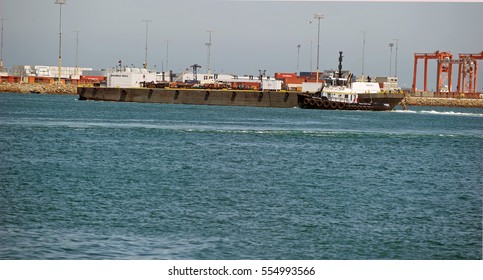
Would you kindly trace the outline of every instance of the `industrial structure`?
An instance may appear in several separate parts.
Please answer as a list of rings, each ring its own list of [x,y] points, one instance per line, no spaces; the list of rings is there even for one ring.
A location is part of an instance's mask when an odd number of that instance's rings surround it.
[[[7,72],[0,72],[0,83],[6,82],[9,83],[28,83],[32,84],[34,83],[49,84],[58,83],[59,77],[62,84],[91,84],[100,83],[106,80],[107,74],[103,71],[93,70],[92,68],[74,67],[69,67],[61,66],[60,77],[58,75],[58,66],[45,66],[37,65],[33,66],[27,65],[15,65]]]
[[[471,93],[477,93],[478,69],[478,60],[483,60],[483,51],[478,54],[473,54],[459,53],[459,61],[458,89],[464,93],[468,92]]]
[[[470,97],[477,98],[481,93],[477,91],[478,71],[478,60],[483,60],[483,52],[471,54],[467,53],[460,53],[455,60],[450,52],[443,52],[437,51],[433,53],[414,53],[414,67],[412,88],[413,92],[418,92],[417,85],[417,69],[419,59],[424,59],[423,92],[427,92],[428,70],[428,61],[433,58],[437,63],[436,82],[436,87],[435,96],[439,96]],[[453,68],[454,64],[458,64],[458,77],[456,91],[453,91]]]

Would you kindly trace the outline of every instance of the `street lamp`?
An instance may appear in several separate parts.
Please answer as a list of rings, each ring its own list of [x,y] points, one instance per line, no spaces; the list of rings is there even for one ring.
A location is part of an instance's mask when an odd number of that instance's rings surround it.
[[[390,61],[389,76],[393,75],[392,74],[392,52],[394,45],[393,43],[389,43],[390,53]]]
[[[62,54],[61,50],[62,42],[62,5],[64,5],[66,4],[66,0],[56,0],[55,3],[55,4],[59,4],[60,9],[59,18],[59,48],[58,67],[58,84],[61,84],[61,76],[62,58]]]
[[[169,71],[168,61],[169,57],[169,40],[166,40],[166,71]]]
[[[400,39],[393,39],[396,43],[396,52],[395,56],[396,54],[395,61],[395,77],[397,77],[397,69],[398,53],[398,43]]]
[[[209,33],[209,42],[205,43],[205,44],[207,47],[208,54],[207,55],[207,67],[208,79],[210,79],[211,70],[210,66],[211,62],[211,55],[212,37],[212,33],[215,31],[211,30],[210,30],[205,31]]]
[[[311,39],[310,44],[310,72],[314,71],[313,70],[313,42]]]
[[[362,31],[363,33],[363,38],[362,55],[362,75],[361,73],[363,80],[364,78],[364,70],[365,56],[365,52],[366,36],[366,31]]]
[[[298,50],[297,55],[297,74],[299,71],[299,66],[300,58],[299,60],[300,56],[300,52],[301,44],[298,44],[297,47]]]
[[[319,66],[320,48],[320,20],[323,19],[324,19],[324,15],[320,14],[314,14],[314,19],[317,19],[318,21],[318,29],[317,53],[316,77],[316,81],[318,84],[319,80]]]
[[[141,20],[146,23],[146,35],[145,50],[145,54],[144,69],[147,69],[148,65],[147,57],[148,55],[148,24],[153,20]]]
[[[3,27],[4,22],[4,18],[1,18],[1,27],[0,50],[0,71],[3,71],[3,37],[4,25]]]
[[[79,39],[79,32],[81,32],[77,30],[73,31],[76,33],[76,63],[75,72],[76,78],[77,78],[79,74],[78,67],[78,55]]]

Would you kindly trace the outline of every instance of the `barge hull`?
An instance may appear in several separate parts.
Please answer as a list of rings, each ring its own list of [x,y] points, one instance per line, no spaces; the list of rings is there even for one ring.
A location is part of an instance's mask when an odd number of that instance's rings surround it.
[[[93,87],[78,87],[79,100],[113,101],[124,102],[158,103],[169,104],[215,105],[224,106],[242,106],[265,107],[288,108],[298,107],[298,101],[297,92],[285,91],[262,91],[230,90],[187,89],[163,88],[115,88]]]

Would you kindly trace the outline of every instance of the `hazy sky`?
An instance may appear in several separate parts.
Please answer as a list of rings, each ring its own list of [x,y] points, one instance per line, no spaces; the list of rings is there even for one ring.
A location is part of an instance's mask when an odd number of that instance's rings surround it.
[[[356,75],[361,75],[362,61],[363,31],[366,31],[365,60],[365,75],[384,76],[389,75],[390,55],[389,45],[395,38],[400,39],[398,46],[398,73],[401,85],[412,86],[413,52],[451,51],[454,55],[483,51],[483,3],[405,2],[271,1],[159,0],[68,0],[62,8],[63,44],[63,66],[75,66],[76,34],[73,30],[79,30],[79,67],[106,68],[115,66],[120,58],[125,65],[142,66],[145,53],[145,19],[149,19],[148,64],[159,71],[166,62],[166,40],[169,40],[169,68],[177,72],[195,63],[202,65],[202,72],[206,71],[208,30],[212,30],[212,69],[218,72],[237,74],[258,74],[258,69],[266,69],[268,75],[278,72],[295,72],[297,65],[297,45],[301,43],[300,56],[300,71],[309,71],[311,40],[313,70],[316,64],[317,25],[313,18],[314,13],[323,13],[325,17],[321,22],[320,69],[336,69],[339,51],[344,51],[344,69],[352,70]],[[9,68],[13,65],[57,65],[58,50],[59,6],[54,4],[55,0],[0,0],[0,17],[4,19],[4,45],[3,52],[4,66]],[[430,77],[436,76],[435,64],[430,64]],[[392,63],[394,72],[396,50],[394,46]],[[483,85],[480,69],[479,91]],[[422,73],[422,62],[418,70]]]

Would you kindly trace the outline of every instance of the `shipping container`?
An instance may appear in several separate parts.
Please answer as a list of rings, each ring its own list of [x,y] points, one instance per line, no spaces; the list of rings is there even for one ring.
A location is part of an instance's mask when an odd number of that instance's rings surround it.
[[[262,83],[262,90],[281,90],[282,88],[282,81],[278,80],[263,80]]]
[[[279,79],[282,80],[280,79],[291,78],[295,78],[297,76],[296,73],[275,73],[275,79]]]
[[[312,76],[312,72],[300,72],[300,76],[303,77],[308,77]],[[314,74],[315,76],[315,73]]]
[[[306,92],[313,93],[317,92],[321,90],[323,84],[319,82],[319,83],[304,82],[303,84],[302,82],[302,92]]]
[[[301,84],[306,81],[306,78],[304,77],[295,77],[293,78],[288,78],[284,79],[284,83],[287,84]]]

